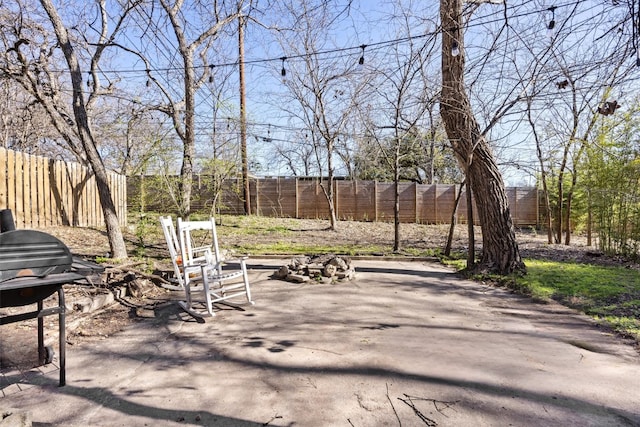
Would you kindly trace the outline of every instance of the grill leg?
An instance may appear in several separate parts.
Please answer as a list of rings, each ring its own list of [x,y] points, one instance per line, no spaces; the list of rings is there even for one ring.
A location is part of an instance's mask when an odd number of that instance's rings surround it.
[[[65,309],[65,301],[63,287],[61,286],[57,289],[58,297],[58,305],[57,309],[58,314],[59,332],[59,386],[63,387],[66,383],[66,331],[65,322],[66,318]],[[47,349],[44,344],[44,320],[43,316],[39,314],[37,319],[38,327],[38,352],[39,364],[44,366],[48,361]],[[37,302],[38,313],[42,313],[43,307],[43,300]]]
[[[38,361],[39,365],[44,365],[46,361],[46,350],[44,344],[44,319],[38,314],[37,322],[38,344]],[[41,313],[43,309],[43,301],[39,300],[37,303],[37,312]]]
[[[60,355],[59,359],[60,369],[59,386],[63,387],[66,383],[66,335],[65,322],[66,316],[65,311],[65,302],[64,293],[61,285],[58,290],[59,308],[59,351]]]

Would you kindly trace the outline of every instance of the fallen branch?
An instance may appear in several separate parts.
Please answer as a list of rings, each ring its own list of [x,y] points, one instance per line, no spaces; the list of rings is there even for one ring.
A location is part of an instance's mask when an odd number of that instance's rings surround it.
[[[271,418],[270,420],[265,423],[261,424],[264,426],[269,426],[271,422],[277,419],[282,419],[283,417],[276,414],[276,415]]]
[[[425,401],[432,402],[436,410],[445,417],[449,417],[442,410],[450,408],[458,401],[453,402],[441,401],[434,399],[417,397],[404,394],[405,398],[397,398],[406,404],[411,407],[415,414],[429,427],[435,427],[438,425],[436,421],[425,416],[415,405],[414,400],[421,401]],[[444,405],[443,409],[437,405]]]
[[[398,399],[408,405],[421,420],[425,422],[425,424],[429,427],[435,427],[438,425],[436,421],[431,419],[427,417],[419,410],[418,410],[413,402],[410,397],[407,397],[407,399],[404,399],[399,397]],[[405,396],[407,396],[406,393]]]
[[[142,264],[142,262],[139,263],[134,263],[121,266],[115,266],[109,267],[106,273],[112,275],[132,273],[137,277],[139,277],[147,279],[159,286],[166,284],[170,284],[172,283],[158,275],[151,273],[146,273],[140,270],[135,269],[130,267],[133,266]]]
[[[404,394],[404,396],[411,400],[411,399],[416,400],[432,402],[436,410],[443,415],[443,416],[448,417],[443,411],[443,409],[446,409],[453,408],[451,407],[460,401],[449,402],[447,401],[441,401],[434,399],[417,397],[415,396],[410,396],[406,394]],[[444,405],[444,407],[439,409],[438,404]]]
[[[387,399],[389,402],[398,421],[399,425],[399,427],[402,427],[402,423],[400,418],[391,399],[390,400],[388,383],[386,385],[386,395]]]

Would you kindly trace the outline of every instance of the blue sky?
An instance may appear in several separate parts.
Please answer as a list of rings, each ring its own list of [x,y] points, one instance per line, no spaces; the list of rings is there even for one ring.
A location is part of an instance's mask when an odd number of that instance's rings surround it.
[[[285,90],[280,73],[283,64],[290,76],[296,66],[292,54],[278,42],[273,33],[254,23],[247,28],[245,49],[249,134],[249,155],[262,164],[261,175],[275,175],[288,174],[287,169],[272,165],[274,140],[297,142],[302,125],[284,114],[282,94]],[[437,2],[405,1],[404,5],[413,13],[409,19],[410,32],[403,31],[402,25],[393,26],[389,17],[398,13],[389,1],[354,0],[348,12],[341,15],[331,27],[317,28],[323,42],[322,50],[327,52],[336,51],[330,57],[340,56],[342,60],[356,62],[362,54],[361,45],[367,45],[364,52],[367,66],[384,64],[390,48],[403,42],[392,42],[404,37],[436,32],[439,19]],[[584,23],[601,19],[601,2],[569,0],[559,3],[542,0],[525,0],[517,4],[507,6],[511,25],[498,39],[500,43],[520,42],[519,46],[542,51],[550,41],[547,35],[547,26],[552,17],[556,20],[555,31],[571,33],[574,29],[586,46],[573,46],[574,55],[567,55],[556,48],[560,54],[553,64],[557,71],[558,64],[578,70],[592,52],[587,48],[594,44],[593,37],[599,37],[609,29],[596,30],[594,34],[578,33],[579,28],[586,28]],[[486,123],[505,100],[504,93],[513,89],[516,96],[522,83],[516,72],[526,70],[523,65],[517,70],[513,65],[522,54],[530,58],[532,52],[504,50],[503,61],[495,55],[490,63],[483,62],[493,32],[503,31],[503,5],[482,4],[471,16],[465,38],[467,47],[469,71],[468,84],[479,74],[481,82],[473,88],[472,102],[481,123]],[[522,129],[522,117],[501,121],[490,135],[495,142],[500,161],[517,160],[523,167],[503,167],[503,174],[508,185],[532,184],[536,161],[534,149],[526,129]],[[202,131],[203,150],[207,151],[206,134],[213,126],[212,110],[215,105],[219,112],[217,128],[229,126],[231,135],[237,132],[234,124],[238,117],[237,65],[225,65],[217,69],[229,74],[230,91],[220,100],[206,88],[199,93],[198,122]],[[230,64],[237,60],[237,43],[234,37],[224,37],[222,64]],[[281,14],[268,11],[263,15],[257,17],[263,25],[283,25]],[[438,76],[440,63],[437,54],[433,59],[431,72]],[[547,93],[548,98],[558,103],[567,93]],[[158,52],[158,65],[171,57],[167,52]],[[137,75],[138,84],[144,92],[144,77]],[[138,62],[129,64],[130,68],[145,68]],[[575,38],[568,38],[565,43],[575,43]],[[557,6],[552,14],[549,9],[552,5]],[[284,63],[280,60],[282,56],[289,57]],[[333,4],[347,4],[340,0]]]

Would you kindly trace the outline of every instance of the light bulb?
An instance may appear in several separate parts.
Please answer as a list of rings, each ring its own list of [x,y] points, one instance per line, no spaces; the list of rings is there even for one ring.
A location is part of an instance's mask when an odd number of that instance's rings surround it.
[[[547,29],[547,37],[552,38],[554,34],[554,30],[556,22],[555,21],[555,10],[556,8],[557,7],[553,6],[546,9],[552,13],[552,15],[551,19],[548,24]]]
[[[363,65],[365,61],[364,56],[364,54],[365,48],[368,46],[363,44],[363,45],[360,46],[362,50],[362,52],[361,56],[358,61],[359,65]]]
[[[287,57],[281,57],[282,64],[281,75],[283,79],[283,81],[286,77],[285,60],[286,62]]]
[[[454,57],[456,57],[460,55],[460,50],[459,45],[457,41],[453,41],[451,47],[451,55]]]

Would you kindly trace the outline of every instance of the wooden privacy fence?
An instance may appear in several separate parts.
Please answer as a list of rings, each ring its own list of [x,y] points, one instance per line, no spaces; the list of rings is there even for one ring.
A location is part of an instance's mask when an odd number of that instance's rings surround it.
[[[329,218],[329,211],[320,180],[316,178],[279,178],[256,178],[250,181],[251,207],[253,214],[277,217],[324,219]],[[342,220],[381,221],[393,221],[394,193],[394,183],[384,183],[373,181],[334,180],[334,203],[338,218]],[[400,222],[434,224],[450,222],[456,198],[460,190],[460,185],[400,183]],[[165,190],[168,180],[160,177],[146,176],[128,178],[129,208],[164,212],[175,211],[174,204]],[[511,213],[516,226],[539,226],[539,204],[538,189],[530,187],[509,187],[507,191]],[[220,212],[226,214],[244,214],[244,206],[240,180],[233,179],[223,182],[220,198]],[[214,192],[208,184],[212,178],[208,176],[195,176],[192,203],[192,211],[211,211],[214,199]],[[463,190],[456,220],[466,222],[466,198]]]
[[[17,228],[39,228],[55,225],[68,225],[86,227],[104,227],[104,220],[94,175],[89,168],[78,163],[55,160],[6,149],[0,147],[0,209],[12,209]],[[121,226],[126,225],[127,212],[126,195],[126,177],[110,172],[107,176]]]

